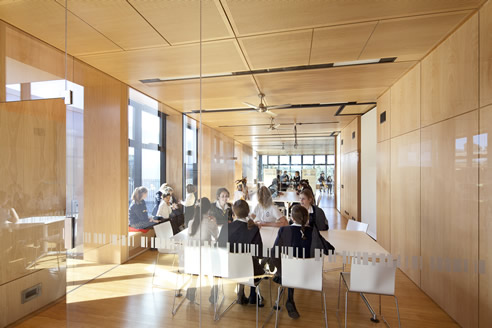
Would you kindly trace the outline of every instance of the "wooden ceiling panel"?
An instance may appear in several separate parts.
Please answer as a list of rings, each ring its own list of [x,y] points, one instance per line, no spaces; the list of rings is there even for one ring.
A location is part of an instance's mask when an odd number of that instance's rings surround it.
[[[202,40],[213,40],[234,37],[234,35],[218,1],[210,0],[201,0],[202,12],[200,17],[200,0],[174,1],[151,1],[129,0],[129,3],[133,6],[173,45],[182,43],[199,42],[201,37]],[[202,28],[201,35],[199,29]]]
[[[79,58],[89,64],[129,84],[138,80],[157,78],[173,78],[199,76],[200,72],[200,44],[190,44],[177,46],[155,48],[86,56],[80,56]],[[229,73],[235,71],[240,71],[248,69],[234,39],[227,40],[208,42],[202,44],[202,74],[212,74]]]
[[[0,2],[0,19],[64,51],[65,47],[65,8],[55,1],[35,1],[21,0],[19,1],[8,1]],[[121,50],[122,49],[79,18],[68,12],[68,53],[76,55],[105,52]]]
[[[77,0],[68,0],[68,10],[76,15],[92,26],[122,48],[126,50],[154,46],[163,46],[168,44],[145,20],[127,1],[123,0],[104,1],[96,0],[87,0],[83,1]],[[65,6],[65,0],[56,0],[60,5]]]
[[[375,105],[368,105],[364,106],[360,105],[348,105],[347,107],[346,105],[341,113],[343,115],[360,115],[364,114],[370,110],[371,109],[375,107]],[[354,118],[351,116],[350,120],[352,120]]]
[[[308,65],[311,45],[312,33],[312,29],[283,33],[278,33],[258,36],[239,38],[240,42],[250,65],[252,69],[257,69],[281,67]]]
[[[434,1],[422,0],[353,0],[349,1],[343,0],[322,1],[318,0],[287,1],[283,0],[251,0],[247,1],[241,0],[221,0],[238,35],[241,36],[306,28],[319,27],[400,17],[433,13],[455,10],[476,9],[484,0],[438,0]]]
[[[415,60],[420,60],[440,41],[445,37],[472,12],[470,11],[455,12],[442,14],[403,18],[380,21],[373,33],[359,59],[368,59],[390,57],[398,57],[398,61]]]
[[[364,65],[337,67],[324,69],[276,73],[256,75],[256,78],[262,90],[266,95],[266,99],[269,105],[284,104],[284,103],[297,104],[341,102],[356,101],[360,102],[367,101],[375,101],[379,95],[416,63],[414,62],[400,62],[398,63],[388,63]]]
[[[375,27],[378,22],[368,22],[366,23],[354,24],[323,28],[314,29],[314,34],[310,64],[317,64],[350,61],[357,60]]]
[[[203,109],[248,107],[241,102],[259,103],[258,92],[252,76],[236,76],[232,77],[208,78],[202,80],[202,107]],[[161,83],[153,86],[147,84],[142,90],[143,92],[180,111],[185,111],[196,110],[200,108],[200,80],[186,80],[184,81],[178,81]],[[130,85],[136,88],[143,86],[141,82],[136,82]]]

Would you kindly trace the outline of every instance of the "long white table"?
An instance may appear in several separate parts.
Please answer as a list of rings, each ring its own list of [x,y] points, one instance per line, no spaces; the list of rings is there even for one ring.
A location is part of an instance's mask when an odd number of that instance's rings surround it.
[[[292,203],[299,203],[300,201],[299,196],[296,191],[288,191],[286,192],[282,192],[282,195],[276,196],[278,197],[273,198],[273,202],[283,202],[286,209],[286,217],[289,218],[289,208]]]
[[[387,251],[368,235],[364,232],[360,231],[336,230],[330,230],[326,231],[321,231],[320,234],[335,247],[335,253],[339,255],[345,254],[348,256],[352,256],[358,253],[365,253],[381,255],[390,255]]]

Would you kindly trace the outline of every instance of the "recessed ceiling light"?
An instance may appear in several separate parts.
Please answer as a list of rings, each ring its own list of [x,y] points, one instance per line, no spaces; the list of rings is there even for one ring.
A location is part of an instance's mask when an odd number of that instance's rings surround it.
[[[358,60],[352,61],[338,62],[333,64],[333,66],[337,67],[338,66],[348,66],[357,65],[372,64],[380,62],[381,59],[379,57],[378,59],[374,59]]]

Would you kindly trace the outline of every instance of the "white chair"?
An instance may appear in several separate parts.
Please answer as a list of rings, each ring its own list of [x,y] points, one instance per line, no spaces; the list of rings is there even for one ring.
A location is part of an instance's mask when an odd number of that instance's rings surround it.
[[[323,304],[325,325],[326,328],[328,327],[326,307],[326,298],[325,293],[323,290],[323,265],[324,259],[322,254],[314,258],[303,259],[295,258],[288,258],[290,257],[282,253],[281,258],[281,285],[278,289],[277,300],[276,304],[280,304],[281,288],[292,288],[312,290],[320,292],[323,300]],[[279,305],[276,308],[276,316],[275,327],[278,327],[278,311]]]
[[[159,263],[160,254],[174,254],[173,262],[172,267],[174,267],[175,258],[177,253],[176,249],[171,242],[171,237],[173,236],[173,232],[172,227],[169,221],[153,226],[156,237],[155,241],[155,245],[158,251],[157,253],[153,276],[152,281],[152,285],[156,286],[154,283],[155,273],[156,275],[156,269]]]
[[[234,281],[238,284],[242,284],[246,286],[252,287],[256,287],[256,327],[258,327],[258,319],[259,311],[258,304],[261,297],[259,288],[259,284],[261,283],[262,279],[255,283],[254,269],[253,264],[253,257],[251,253],[228,253],[227,268],[227,272],[223,272],[223,278]],[[231,307],[237,303],[237,297],[225,310],[216,317],[216,320],[219,320]],[[222,303],[220,303],[219,310],[222,305]]]
[[[351,219],[349,219],[347,225],[346,230],[353,231],[361,231],[365,233],[367,233],[368,228],[368,224],[366,223],[359,222]]]
[[[366,259],[362,259],[359,257],[353,257],[350,273],[346,272],[340,272],[337,314],[338,318],[340,303],[340,289],[342,279],[346,288],[345,299],[345,327],[347,327],[347,320],[348,292],[375,294],[379,294],[379,315],[389,327],[389,325],[384,317],[381,313],[381,295],[393,296],[395,300],[398,319],[398,326],[401,328],[400,316],[397,297],[395,295],[395,288],[396,260],[385,261],[385,258],[378,262],[373,258],[371,263]]]

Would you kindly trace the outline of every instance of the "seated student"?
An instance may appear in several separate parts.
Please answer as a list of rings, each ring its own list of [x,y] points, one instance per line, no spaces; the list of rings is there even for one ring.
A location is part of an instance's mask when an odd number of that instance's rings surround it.
[[[301,192],[299,197],[300,203],[303,207],[307,209],[310,217],[309,222],[309,226],[316,227],[319,231],[328,230],[329,228],[327,219],[323,210],[314,204],[314,196],[311,189],[306,188]]]
[[[258,254],[262,254],[262,241],[259,229],[252,220],[248,220],[249,206],[247,202],[243,200],[238,200],[233,205],[233,210],[235,218],[233,222],[228,224],[227,229],[222,229],[218,238],[219,246],[224,248],[229,241],[229,252],[238,252],[240,248],[244,251],[249,245],[257,245]],[[249,299],[244,296],[244,285],[239,285],[239,289],[237,295],[237,304],[256,304],[256,291],[254,287],[251,287],[250,292]],[[254,275],[262,275],[264,272],[260,265],[257,257],[253,257]],[[264,306],[262,299],[258,304],[259,308]]]
[[[277,178],[274,178],[272,181],[271,185],[268,188],[271,194],[272,198],[276,198],[278,196],[282,194],[279,190],[278,182]]]
[[[176,234],[180,232],[180,228],[181,223],[176,216],[172,216],[172,210],[173,212],[171,201],[171,195],[168,190],[164,190],[157,213],[156,214],[155,219],[161,222],[165,222],[170,221],[173,230],[173,234]]]
[[[251,216],[259,226],[280,226],[289,225],[285,217],[278,209],[273,203],[271,195],[269,189],[264,186],[262,186],[258,192],[258,204],[255,209]]]
[[[243,191],[243,185],[242,183],[238,183],[236,188],[238,189],[234,192],[234,202],[241,199],[245,200],[245,195]]]
[[[131,204],[129,208],[129,226],[136,229],[148,229],[161,221],[155,220],[152,216],[148,216],[147,207],[144,199],[147,197],[148,192],[147,188],[142,186],[135,189],[132,195],[132,200]]]
[[[189,236],[189,240],[198,240],[201,242],[210,242],[218,239],[219,230],[214,217],[209,215],[211,206],[209,198],[204,197],[199,200],[199,203],[195,209],[194,218],[189,223],[189,227],[188,232]],[[196,280],[194,287],[190,287],[187,289],[186,298],[191,301],[195,301],[196,285]],[[218,290],[217,286],[213,286],[209,300],[214,305],[214,299],[217,300]]]
[[[295,175],[291,178],[291,180],[294,184],[294,188],[295,186],[296,190],[299,184],[301,179],[300,177],[300,173],[299,171],[295,171]]]
[[[180,203],[184,206],[185,226],[188,227],[189,223],[189,221],[193,219],[196,200],[195,192],[196,190],[195,186],[189,183],[186,187],[186,196],[185,200]]]
[[[210,209],[211,207],[210,200],[205,197],[200,199],[199,204],[195,209],[195,214],[193,219],[189,223],[189,230],[188,228],[189,239],[194,240],[206,241],[211,242],[213,238],[213,240],[217,240],[219,232],[216,220],[213,216],[210,215]]]
[[[287,190],[289,181],[289,176],[287,170],[286,172],[285,170],[280,178],[281,186],[281,190]]]
[[[281,265],[280,254],[275,254],[275,246],[279,246],[279,250],[285,249],[292,246],[293,257],[302,258],[311,258],[315,256],[315,250],[320,249],[324,254],[328,255],[330,250],[334,252],[334,247],[330,244],[321,236],[316,228],[308,225],[309,216],[307,210],[303,207],[299,205],[295,205],[292,209],[292,216],[294,223],[289,226],[281,227],[278,232],[272,255],[271,264],[278,268],[274,281],[281,282]],[[288,297],[285,304],[289,316],[294,319],[299,318],[299,314],[296,308],[294,298],[294,288],[288,288]]]
[[[218,225],[223,225],[229,223],[227,222],[232,222],[232,210],[231,205],[227,202],[230,196],[229,191],[225,188],[219,188],[216,193],[217,200],[211,207],[211,215],[215,217]]]

